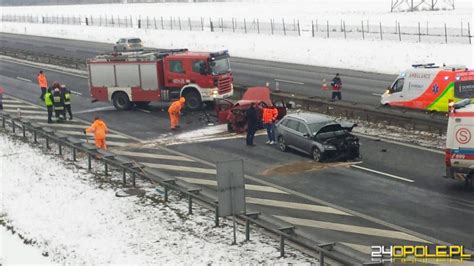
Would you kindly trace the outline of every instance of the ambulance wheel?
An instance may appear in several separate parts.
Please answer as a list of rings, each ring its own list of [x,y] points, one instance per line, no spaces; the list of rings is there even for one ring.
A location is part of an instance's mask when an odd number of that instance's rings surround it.
[[[195,111],[201,109],[202,105],[202,102],[201,97],[199,93],[195,91],[191,91],[187,93],[184,96],[186,100],[185,105],[186,103],[186,107],[188,110]]]
[[[131,105],[131,103],[127,94],[123,92],[117,92],[115,93],[114,93],[112,98],[113,104],[116,109],[121,111],[130,109]]]

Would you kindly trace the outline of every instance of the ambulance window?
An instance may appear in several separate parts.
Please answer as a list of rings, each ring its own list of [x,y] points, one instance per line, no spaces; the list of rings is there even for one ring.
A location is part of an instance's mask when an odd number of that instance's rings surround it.
[[[392,88],[394,93],[399,92],[401,92],[403,89],[404,82],[404,78],[400,78],[402,79],[398,79],[394,84]]]
[[[179,73],[184,73],[183,65],[181,61],[180,61],[173,60],[169,61],[169,70],[170,72]]]

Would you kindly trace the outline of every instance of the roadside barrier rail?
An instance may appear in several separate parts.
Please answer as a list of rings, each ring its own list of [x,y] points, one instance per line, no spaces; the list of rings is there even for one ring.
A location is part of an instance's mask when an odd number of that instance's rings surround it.
[[[22,139],[29,142],[31,138],[27,136],[27,132],[32,136],[32,143],[39,144],[39,138],[44,138],[46,149],[51,149],[53,144],[58,147],[58,155],[64,155],[65,146],[71,150],[71,158],[75,163],[79,152],[87,155],[87,170],[93,172],[92,161],[103,163],[105,177],[110,175],[110,166],[122,172],[122,180],[121,185],[136,188],[136,178],[150,181],[162,187],[164,191],[164,201],[168,202],[170,191],[175,191],[186,197],[188,201],[188,215],[193,214],[193,202],[195,201],[201,206],[215,212],[215,226],[218,227],[220,222],[219,215],[218,202],[198,188],[185,186],[178,184],[178,180],[163,173],[148,169],[144,166],[123,156],[116,155],[112,152],[102,150],[77,138],[67,136],[52,129],[6,113],[1,112],[2,126],[1,130],[16,136],[20,134]],[[250,226],[262,228],[271,236],[279,238],[280,244],[280,256],[285,256],[285,244],[287,240],[299,248],[318,255],[322,266],[326,258],[345,265],[351,265],[362,264],[363,259],[352,254],[345,254],[332,248],[336,244],[320,244],[313,240],[297,234],[295,227],[289,225],[277,227],[273,221],[260,212],[249,211],[244,214],[236,216],[238,222],[245,226],[246,241],[250,240]]]

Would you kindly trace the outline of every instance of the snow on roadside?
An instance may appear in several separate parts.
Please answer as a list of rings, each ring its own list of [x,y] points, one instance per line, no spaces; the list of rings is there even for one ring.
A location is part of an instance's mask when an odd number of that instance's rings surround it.
[[[42,154],[40,150],[6,136],[0,135],[0,168],[2,205],[0,212],[2,220],[25,238],[33,241],[34,245],[41,253],[47,252],[51,261],[64,264],[103,264],[108,263],[159,264],[262,263],[266,264],[281,263],[308,263],[315,260],[308,258],[297,251],[290,249],[286,258],[279,258],[278,242],[252,231],[252,240],[248,243],[243,242],[243,231],[239,226],[238,245],[232,246],[230,222],[224,221],[225,226],[214,228],[213,213],[196,207],[193,216],[187,216],[187,203],[177,200],[177,195],[173,194],[169,204],[156,204],[148,199],[135,197],[117,198],[113,187],[98,183],[92,174],[67,163],[57,157]],[[154,195],[154,187],[144,187],[148,195]]]

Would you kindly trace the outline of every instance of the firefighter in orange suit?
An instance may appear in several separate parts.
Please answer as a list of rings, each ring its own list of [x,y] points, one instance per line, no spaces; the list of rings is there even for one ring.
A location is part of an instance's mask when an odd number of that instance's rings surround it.
[[[107,149],[106,140],[106,135],[108,132],[108,128],[105,122],[98,117],[95,117],[94,121],[90,127],[84,130],[84,133],[94,133],[95,144],[97,148],[106,149]]]
[[[38,75],[37,76],[38,84],[41,90],[41,92],[40,99],[44,101],[44,96],[48,87],[47,79],[43,71],[40,71]]]
[[[262,116],[262,120],[263,124],[267,131],[268,141],[265,143],[270,144],[274,144],[275,142],[275,137],[274,128],[275,128],[274,124],[278,116],[278,110],[274,107],[265,107],[263,110]]]
[[[185,99],[184,97],[180,97],[180,99],[172,103],[169,108],[168,111],[170,118],[171,130],[176,130],[174,129],[181,127],[179,126],[180,114],[181,110],[183,107],[185,103]]]

